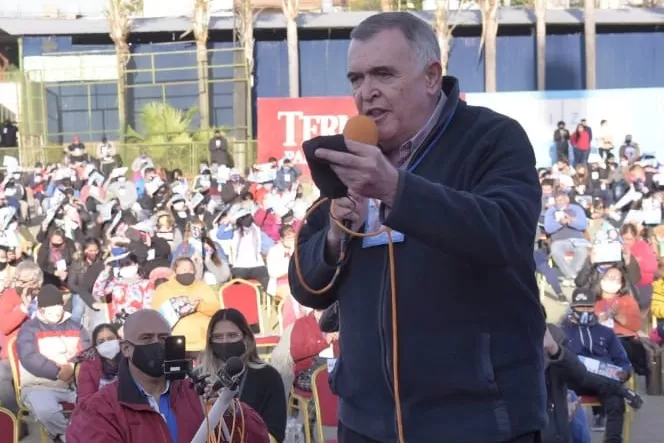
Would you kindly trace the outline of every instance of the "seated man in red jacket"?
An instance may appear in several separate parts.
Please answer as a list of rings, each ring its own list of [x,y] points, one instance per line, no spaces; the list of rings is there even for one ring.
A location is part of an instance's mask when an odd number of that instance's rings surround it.
[[[139,442],[190,443],[204,419],[201,403],[192,384],[187,380],[168,381],[164,375],[165,340],[171,333],[169,324],[157,311],[145,309],[131,314],[124,323],[124,338],[121,348],[125,358],[121,361],[117,380],[103,387],[87,401],[76,406],[67,434],[67,442],[72,443],[114,443]],[[253,411],[243,409],[246,426],[243,441],[247,443],[269,443],[267,429]],[[255,435],[264,435],[264,439],[251,437]]]

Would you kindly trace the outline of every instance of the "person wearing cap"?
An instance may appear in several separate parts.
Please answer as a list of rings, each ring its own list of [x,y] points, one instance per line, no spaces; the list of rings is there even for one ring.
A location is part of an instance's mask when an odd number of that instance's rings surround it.
[[[626,352],[620,340],[612,329],[600,323],[595,313],[596,296],[592,290],[585,288],[576,288],[572,295],[570,315],[563,321],[561,327],[568,341],[568,347],[575,355],[616,366],[621,368],[615,375],[620,382],[626,381],[631,375],[632,367]],[[571,388],[578,394],[598,396],[606,414],[606,422],[605,443],[621,443],[624,420],[625,405],[624,398],[614,393],[604,392],[598,392],[593,387],[583,384]],[[594,427],[600,428],[603,423],[603,418],[599,414],[594,417]]]
[[[548,409],[549,415],[548,426],[542,431],[542,443],[550,443],[569,442],[573,425],[568,426],[569,414],[567,398],[568,390],[583,387],[582,389],[607,395],[615,395],[625,399],[635,409],[639,409],[643,404],[642,398],[635,392],[628,389],[621,383],[589,372],[577,356],[568,346],[568,340],[561,328],[553,324],[547,323],[547,329],[543,342],[546,360],[546,379],[548,403],[553,406]],[[583,413],[585,428],[587,424]],[[546,317],[546,311],[542,308]]]
[[[21,327],[18,333],[16,344],[20,367],[21,398],[36,419],[46,430],[51,438],[56,441],[62,441],[68,422],[62,411],[61,403],[75,404],[76,394],[73,386],[75,374],[71,360],[83,350],[90,346],[90,338],[88,332],[70,318],[70,314],[65,311],[62,293],[55,285],[45,284],[40,290],[37,297],[37,313],[35,318],[26,321]]]

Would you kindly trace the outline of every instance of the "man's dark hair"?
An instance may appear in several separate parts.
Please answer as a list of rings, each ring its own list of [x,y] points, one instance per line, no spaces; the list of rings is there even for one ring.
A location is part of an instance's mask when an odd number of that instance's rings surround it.
[[[558,127],[563,126],[565,126],[565,122],[563,121],[559,121],[557,124]]]
[[[352,31],[350,36],[352,40],[365,41],[370,39],[382,31],[391,30],[399,30],[403,35],[415,52],[419,63],[424,67],[433,62],[440,62],[441,58],[441,50],[437,39],[432,27],[427,23],[409,12],[386,12],[373,15],[364,20]]]

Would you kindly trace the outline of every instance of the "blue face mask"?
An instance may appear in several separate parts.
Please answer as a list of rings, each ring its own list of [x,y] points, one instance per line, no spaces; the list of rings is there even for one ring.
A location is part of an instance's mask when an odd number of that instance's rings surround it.
[[[596,317],[594,313],[590,312],[572,311],[573,315],[580,325],[587,326],[596,323]]]

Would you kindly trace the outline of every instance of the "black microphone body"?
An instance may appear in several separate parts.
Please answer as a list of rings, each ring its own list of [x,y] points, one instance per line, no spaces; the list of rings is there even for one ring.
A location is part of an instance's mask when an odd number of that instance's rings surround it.
[[[239,382],[246,369],[244,362],[238,357],[230,357],[226,362],[223,368],[218,371],[216,375],[216,379],[211,388],[211,392],[216,392],[223,388],[228,388],[232,390],[235,390],[239,384]]]

